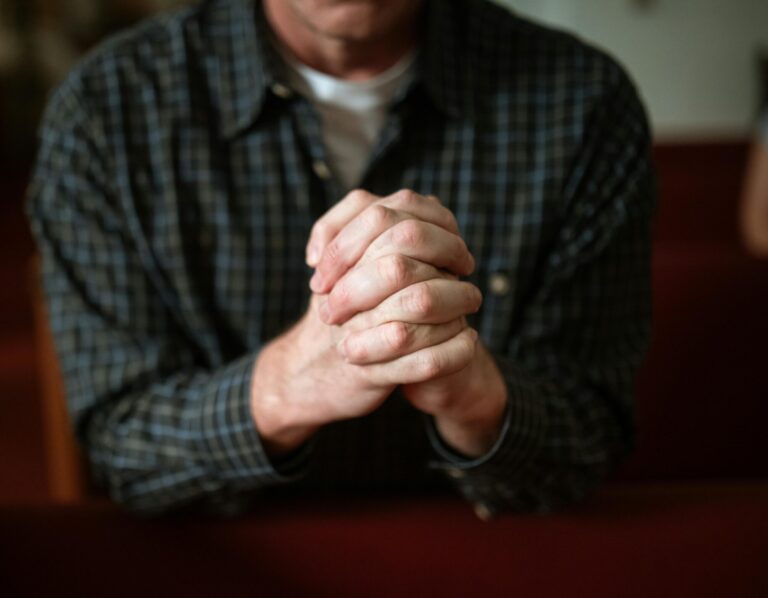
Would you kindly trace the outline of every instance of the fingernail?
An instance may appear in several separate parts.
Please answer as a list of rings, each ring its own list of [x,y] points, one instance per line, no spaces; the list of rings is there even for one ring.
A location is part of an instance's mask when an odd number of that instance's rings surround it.
[[[307,251],[306,261],[309,266],[314,267],[318,263],[319,259],[319,251],[317,245],[313,242],[308,246]]]
[[[316,270],[311,279],[309,284],[313,292],[320,293],[322,286],[322,274]]]

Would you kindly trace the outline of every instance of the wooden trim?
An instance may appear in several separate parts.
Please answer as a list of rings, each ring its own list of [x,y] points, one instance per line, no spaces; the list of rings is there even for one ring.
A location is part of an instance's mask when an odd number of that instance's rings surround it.
[[[38,256],[34,256],[30,260],[29,268],[31,292],[33,302],[36,350],[41,391],[44,438],[48,485],[51,501],[61,504],[72,504],[84,502],[89,493],[89,486],[86,462],[74,436],[70,418],[67,408],[63,382],[53,340],[48,323],[47,312],[40,286],[40,268]]]

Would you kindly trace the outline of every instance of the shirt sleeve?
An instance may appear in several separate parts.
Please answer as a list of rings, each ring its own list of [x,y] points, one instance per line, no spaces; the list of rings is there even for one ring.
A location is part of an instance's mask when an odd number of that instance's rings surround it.
[[[560,230],[545,263],[540,283],[524,311],[523,323],[505,350],[493,355],[508,387],[508,406],[501,436],[488,455],[470,461],[450,451],[431,424],[427,429],[437,458],[433,466],[444,469],[461,493],[476,505],[479,514],[490,515],[505,510],[549,511],[579,499],[589,492],[632,447],[635,423],[633,399],[634,377],[646,351],[650,331],[651,301],[650,275],[651,225],[655,201],[655,183],[650,153],[650,138],[646,116],[634,88],[618,67],[615,81],[595,105],[563,189],[565,207]]]
[[[87,108],[74,83],[68,82],[53,96],[42,122],[39,152],[26,206],[43,260],[43,280],[48,300],[49,319],[63,372],[70,411],[77,436],[87,451],[93,475],[108,488],[114,500],[141,512],[158,512],[194,503],[222,503],[260,487],[291,481],[302,474],[307,455],[301,452],[278,470],[266,455],[250,413],[251,374],[257,354],[252,353],[216,367],[202,366],[198,349],[182,331],[163,299],[150,256],[133,239],[113,188],[115,152],[109,152],[99,116]]]

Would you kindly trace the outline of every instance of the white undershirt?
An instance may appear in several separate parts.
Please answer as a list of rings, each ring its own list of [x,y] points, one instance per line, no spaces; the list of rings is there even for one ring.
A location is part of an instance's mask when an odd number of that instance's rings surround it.
[[[371,151],[385,123],[388,107],[397,93],[412,81],[414,73],[415,52],[411,52],[386,71],[375,77],[364,81],[350,81],[336,78],[315,70],[297,61],[290,56],[284,55],[288,68],[289,85],[311,101],[321,118],[323,140],[330,169],[346,189],[351,189],[360,183]]]

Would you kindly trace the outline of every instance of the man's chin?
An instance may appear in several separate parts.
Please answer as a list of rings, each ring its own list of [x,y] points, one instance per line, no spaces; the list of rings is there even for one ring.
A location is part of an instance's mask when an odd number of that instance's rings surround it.
[[[346,6],[329,9],[328,14],[316,15],[308,24],[318,33],[326,37],[342,41],[355,42],[369,41],[382,36],[384,32],[381,24],[382,19],[375,8],[367,5],[362,5],[358,8]]]
[[[308,27],[324,37],[351,42],[369,41],[388,35],[410,18],[408,14],[416,8],[408,3],[390,1],[384,2],[372,0],[343,0],[336,2],[302,2],[294,0],[293,4],[295,12]]]

